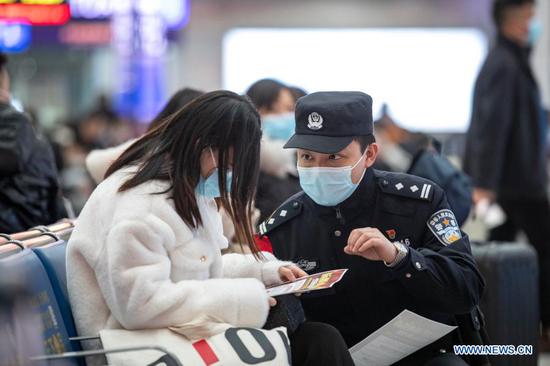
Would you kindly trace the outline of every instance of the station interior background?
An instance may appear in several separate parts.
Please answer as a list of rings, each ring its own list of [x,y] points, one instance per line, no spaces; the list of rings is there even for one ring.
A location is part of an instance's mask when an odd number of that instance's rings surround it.
[[[113,146],[139,134],[174,92],[185,87],[207,91],[226,88],[242,94],[257,79],[272,77],[307,91],[359,89],[372,95],[375,102],[375,118],[385,103],[396,123],[410,130],[434,134],[445,142],[444,150],[451,155],[460,156],[469,121],[473,83],[495,35],[490,12],[491,0],[157,0],[153,1],[71,0],[71,19],[60,25],[37,25],[13,31],[13,22],[0,23],[0,48],[8,53],[12,98],[19,107],[32,114],[36,126],[54,145],[65,193],[77,214],[94,187],[84,168],[85,155],[93,148]],[[531,57],[546,108],[550,108],[550,0],[538,0],[537,15],[545,30]],[[550,358],[542,356],[540,365],[550,365]],[[473,224],[471,237],[482,236]]]
[[[170,94],[184,85],[208,91],[225,87],[224,80],[236,76],[224,74],[224,43],[233,30],[256,28],[292,31],[312,29],[329,31],[350,30],[427,28],[435,31],[446,29],[478,31],[485,52],[494,34],[490,16],[490,0],[463,0],[458,2],[450,0],[380,0],[356,1],[304,0],[300,1],[284,0],[192,0],[187,2],[182,0],[185,19],[171,34],[167,41],[158,40],[158,62],[162,64],[161,77],[162,98],[167,99]],[[81,1],[89,12],[81,11],[80,16],[59,27],[33,27],[34,38],[26,50],[13,56],[10,68],[13,80],[12,92],[15,97],[37,111],[43,125],[50,128],[64,119],[81,116],[92,107],[96,97],[101,94],[111,96],[121,89],[121,78],[118,51],[112,44],[113,32],[109,32],[110,16],[101,16],[110,13],[101,8],[101,3],[106,3],[105,8],[109,8],[109,1]],[[263,77],[304,72],[318,77],[317,87],[332,87],[330,81],[323,83],[323,79],[332,79],[331,75],[345,78],[340,84],[351,83],[359,76],[381,71],[367,68],[347,70],[336,64],[330,69],[315,66],[319,61],[330,56],[331,48],[325,49],[316,45],[303,44],[303,48],[310,56],[309,60],[297,59],[292,50],[276,48],[271,56],[287,61],[279,68],[271,59]],[[549,62],[550,54],[549,27],[545,27],[544,34],[538,43],[533,59],[535,69],[547,104],[549,102],[550,78]],[[368,58],[385,59],[380,47],[362,43],[351,46],[363,51],[365,66],[373,63]],[[396,68],[407,68],[408,60],[414,55],[414,48],[400,52],[391,52],[391,56],[402,56],[390,65]],[[538,17],[547,26],[550,12],[548,2],[539,1]],[[430,106],[430,101],[423,97],[422,85],[416,85],[417,94],[413,96],[423,108]],[[390,80],[391,86],[396,89],[407,87],[406,80]],[[451,50],[455,48],[450,41],[430,44]],[[441,121],[439,126],[430,126],[431,130],[447,131],[446,121]],[[377,92],[366,84],[363,90],[369,90],[376,100]],[[467,53],[456,63],[466,63],[471,54]],[[60,28],[57,37],[47,28]],[[454,86],[449,84],[442,94],[452,91]],[[94,34],[87,31],[91,25],[96,26]],[[295,70],[283,70],[288,65],[294,66]],[[428,81],[435,76],[423,74]],[[259,45],[250,43],[250,51]],[[342,54],[337,56],[345,61],[347,56]],[[448,65],[449,74],[453,75],[453,68]],[[426,56],[426,64],[433,62]],[[432,49],[432,55],[437,55],[437,50]],[[294,80],[281,80],[292,84]],[[465,120],[462,131],[468,126]]]
[[[4,32],[3,47],[11,49],[9,66],[12,98],[35,117],[35,122],[55,145],[63,182],[77,213],[93,187],[87,183],[82,162],[89,149],[117,144],[139,133],[177,89],[189,87],[207,91],[224,88],[243,94],[249,85],[260,78],[273,77],[311,92],[322,90],[362,90],[374,96],[375,117],[380,116],[382,105],[387,104],[390,115],[398,124],[412,131],[428,132],[443,139],[446,154],[461,156],[464,135],[469,123],[472,90],[475,77],[494,36],[489,0],[300,0],[169,0],[154,2],[141,1],[73,0],[70,4],[72,15],[64,24],[55,26],[32,26],[27,38],[24,32]],[[533,63],[546,106],[550,105],[550,3],[539,0],[537,16],[545,28],[534,52]],[[97,109],[108,109],[116,114],[115,123],[95,120]]]

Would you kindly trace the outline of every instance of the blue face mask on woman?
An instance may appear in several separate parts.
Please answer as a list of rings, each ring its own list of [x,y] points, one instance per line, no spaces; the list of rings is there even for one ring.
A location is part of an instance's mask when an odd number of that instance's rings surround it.
[[[339,167],[314,167],[308,168],[297,166],[301,188],[306,194],[316,203],[322,206],[327,206],[332,207],[341,203],[351,196],[356,189],[363,178],[366,170],[364,171],[360,180],[356,184],[352,182],[352,170],[364,159],[365,153],[353,166]]]
[[[216,167],[211,175],[205,179],[201,176],[200,180],[197,186],[196,191],[201,196],[212,199],[217,198],[222,196],[219,186],[219,172],[216,161],[211,148],[209,148],[211,156]],[[232,172],[230,169],[226,174],[226,188],[227,192],[230,192],[232,181]]]
[[[274,115],[269,115],[262,118],[262,129],[266,136],[272,139],[276,140],[280,140],[287,141],[294,134],[295,122],[295,118],[294,113],[290,112],[282,114]]]

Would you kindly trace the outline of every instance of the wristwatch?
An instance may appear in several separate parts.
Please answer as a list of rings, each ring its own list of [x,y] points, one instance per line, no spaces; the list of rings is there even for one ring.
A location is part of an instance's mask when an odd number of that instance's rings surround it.
[[[392,244],[394,245],[397,250],[397,254],[393,262],[389,263],[384,262],[384,264],[388,267],[392,268],[396,266],[407,256],[408,252],[408,247],[403,244],[399,242],[393,242]]]

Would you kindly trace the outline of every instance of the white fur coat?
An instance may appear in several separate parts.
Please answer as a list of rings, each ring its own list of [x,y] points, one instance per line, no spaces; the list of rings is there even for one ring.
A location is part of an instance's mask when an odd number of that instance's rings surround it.
[[[167,183],[152,181],[121,193],[116,191],[132,172],[128,167],[113,174],[96,188],[79,216],[75,229],[68,243],[67,260],[68,289],[75,322],[80,335],[97,335],[101,329],[138,329],[180,327],[204,317],[236,326],[251,327],[262,327],[267,317],[269,308],[265,285],[280,283],[278,268],[291,263],[274,260],[259,263],[251,255],[233,254],[221,255],[220,251],[228,246],[227,239],[223,236],[221,219],[213,200],[198,199],[201,216],[205,223],[204,227],[193,229],[186,225],[176,213],[172,200],[167,198],[168,194],[150,195],[165,190]]]

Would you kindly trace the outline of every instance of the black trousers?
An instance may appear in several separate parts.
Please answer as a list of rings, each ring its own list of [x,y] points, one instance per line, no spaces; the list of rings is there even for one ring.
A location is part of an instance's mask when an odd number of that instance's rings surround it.
[[[454,354],[450,353],[444,353],[434,358],[424,365],[427,366],[468,366],[468,364],[460,357]]]
[[[330,325],[322,323],[310,322],[305,322],[298,327],[295,332],[290,335],[290,339],[292,358],[292,365],[299,366],[317,366],[321,365],[332,366],[353,366],[354,364],[345,342],[343,338],[337,329]]]
[[[542,198],[538,200],[523,200],[504,198],[499,198],[498,203],[507,215],[507,222],[491,231],[489,239],[495,241],[514,241],[518,232],[523,231],[526,235],[530,243],[535,249],[538,255],[539,273],[540,302],[541,320],[544,328],[550,329],[550,205],[547,198]]]
[[[292,356],[292,365],[295,366],[324,365],[322,366],[355,365],[350,355],[346,344],[338,330],[332,326],[324,323],[306,322],[299,326],[295,332],[290,335],[290,339]],[[431,366],[467,366],[468,364],[460,357],[452,353],[435,354],[427,363],[419,360],[404,361],[408,364]]]

